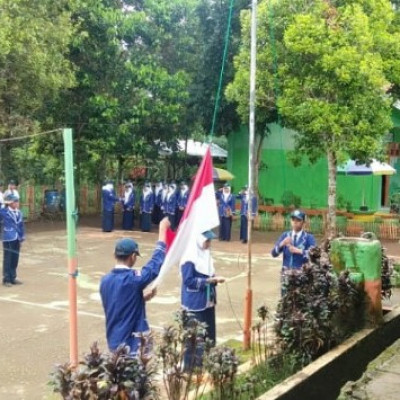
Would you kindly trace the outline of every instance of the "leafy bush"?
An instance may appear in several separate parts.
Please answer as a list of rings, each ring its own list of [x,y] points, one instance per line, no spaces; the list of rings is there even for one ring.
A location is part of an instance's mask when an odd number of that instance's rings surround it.
[[[344,272],[337,278],[329,262],[329,258],[326,252],[320,248],[312,248],[310,252],[310,263],[306,264],[299,270],[288,271],[283,277],[282,282],[283,295],[278,305],[276,317],[277,321],[275,328],[280,345],[284,352],[295,355],[301,365],[306,365],[339,343],[364,322],[364,314],[359,312],[363,305],[364,293],[350,280],[348,272]]]
[[[113,353],[101,353],[96,342],[90,347],[90,353],[86,354],[83,361],[79,363],[78,368],[73,368],[70,363],[56,366],[50,383],[53,387],[54,393],[60,393],[63,399],[68,400],[78,399],[105,400],[135,400],[154,399],[158,398],[158,393],[154,384],[155,366],[147,355],[131,356],[129,346],[121,346]]]

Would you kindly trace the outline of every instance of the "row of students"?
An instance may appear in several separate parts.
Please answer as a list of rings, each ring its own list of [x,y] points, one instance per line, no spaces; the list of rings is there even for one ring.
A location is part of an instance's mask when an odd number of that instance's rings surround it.
[[[186,207],[189,196],[189,189],[185,182],[182,182],[178,191],[175,183],[168,184],[164,182],[157,183],[153,191],[150,182],[145,182],[139,199],[140,219],[140,229],[145,232],[150,232],[153,223],[158,224],[163,217],[167,216],[171,223],[172,229],[175,229],[178,225]],[[127,230],[132,230],[134,226],[134,221],[136,198],[136,193],[132,182],[126,182],[123,196],[117,197],[112,181],[108,181],[102,188],[103,210],[103,217],[102,226],[104,232],[111,232],[114,228],[114,208],[116,203],[120,203],[123,211],[122,225],[122,229]]]

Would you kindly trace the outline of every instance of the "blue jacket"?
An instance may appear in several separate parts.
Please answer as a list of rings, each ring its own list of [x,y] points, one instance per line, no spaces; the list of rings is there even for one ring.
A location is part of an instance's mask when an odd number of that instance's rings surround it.
[[[134,209],[135,205],[135,200],[136,196],[134,191],[132,192],[131,192],[128,198],[128,200],[129,201],[125,202],[125,197],[124,195],[121,199],[121,201],[123,208],[124,211],[131,211]]]
[[[187,205],[188,200],[189,196],[189,191],[186,191],[184,195],[182,197],[181,191],[179,191],[177,197],[177,207],[185,208]]]
[[[154,196],[152,192],[150,192],[144,199],[143,193],[141,194],[140,201],[140,212],[145,213],[152,213],[154,204]]]
[[[3,239],[2,237],[3,242],[16,241],[14,240],[25,241],[25,232],[22,212],[17,209],[14,212],[10,207],[0,208],[0,218],[3,222]]]
[[[135,270],[128,268],[115,268],[102,278],[100,285],[100,293],[103,306],[105,312],[107,340],[110,350],[115,350],[119,345],[125,344],[132,346],[135,335],[149,331],[149,325],[146,317],[145,302],[143,296],[143,289],[155,279],[158,275],[162,264],[165,258],[166,248],[165,242],[157,242],[157,243],[151,259],[141,270]]]
[[[164,207],[163,210],[165,214],[167,214],[174,215],[176,210],[177,204],[177,197],[176,193],[173,193],[168,200],[168,195],[165,199],[163,206]]]
[[[225,202],[225,200],[223,195],[222,192],[217,192],[216,196],[218,201],[218,209],[219,217],[224,217],[235,214],[235,196],[231,193]]]
[[[242,194],[240,194],[236,197],[240,199],[241,203],[240,211],[240,215],[242,215],[247,216],[248,212],[248,200],[246,200],[246,196]],[[254,217],[257,213],[258,205],[256,196],[252,196],[252,216]]]
[[[181,303],[184,308],[189,311],[204,311],[207,307],[207,286],[210,286],[210,300],[216,305],[216,295],[215,284],[207,284],[206,281],[209,277],[196,271],[194,263],[187,261],[181,267],[182,280],[181,295]]]
[[[114,207],[116,202],[119,200],[114,190],[108,191],[110,190],[102,189],[103,211],[114,211]]]
[[[293,245],[298,248],[302,250],[302,254],[292,254],[287,246],[282,247],[284,248],[279,248],[279,244],[287,237],[292,237],[292,231],[287,231],[282,234],[276,243],[271,253],[273,257],[277,257],[281,253],[283,253],[283,267],[290,268],[300,268],[303,264],[308,262],[308,252],[310,248],[316,244],[315,238],[312,234],[302,231],[300,236]]]

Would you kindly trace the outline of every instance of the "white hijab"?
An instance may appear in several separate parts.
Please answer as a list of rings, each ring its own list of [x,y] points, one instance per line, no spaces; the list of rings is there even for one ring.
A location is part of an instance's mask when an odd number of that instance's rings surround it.
[[[112,191],[114,187],[112,183],[108,183],[106,184],[101,188],[104,190],[110,191],[110,192]]]
[[[143,189],[143,196],[144,198],[148,196],[152,193],[152,189],[150,187],[146,186],[144,186]]]
[[[225,202],[227,202],[229,198],[229,197],[231,194],[231,188],[229,187],[225,188],[223,190],[223,198]],[[225,189],[228,189],[226,192]]]
[[[203,246],[207,239],[201,233],[196,240],[195,246],[189,246],[186,250],[180,261],[180,265],[182,265],[186,262],[189,261],[193,263],[195,267],[196,271],[204,275],[210,276],[214,276],[215,272],[214,263],[211,254],[210,249],[204,249]]]
[[[183,185],[181,188],[181,196],[184,196],[188,191],[188,187],[187,185]]]
[[[126,185],[125,187],[124,198],[124,202],[127,203],[128,203],[129,199],[130,196],[133,191],[133,186],[131,185]]]
[[[160,183],[157,183],[156,187],[155,185],[155,196],[158,196],[159,192],[163,189],[163,185],[160,181]]]
[[[171,184],[168,188],[167,196],[167,200],[169,200],[174,193],[176,189],[175,185],[172,184],[172,186]]]

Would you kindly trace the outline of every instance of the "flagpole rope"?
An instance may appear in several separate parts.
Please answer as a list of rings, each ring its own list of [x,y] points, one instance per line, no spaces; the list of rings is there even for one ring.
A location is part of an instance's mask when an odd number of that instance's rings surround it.
[[[209,137],[209,142],[211,143],[213,139],[218,110],[219,110],[220,101],[224,74],[227,56],[228,50],[229,40],[232,22],[232,18],[233,10],[234,0],[231,0],[230,3],[228,20],[225,38],[224,49],[221,68],[219,80],[218,87],[216,94],[216,100],[215,102],[213,116],[211,129]]]
[[[34,137],[44,135],[50,134],[51,133],[62,132],[62,130],[63,129],[59,128],[58,129],[41,132],[23,136],[14,137],[2,139],[0,139],[0,142],[5,142],[16,141]]]

